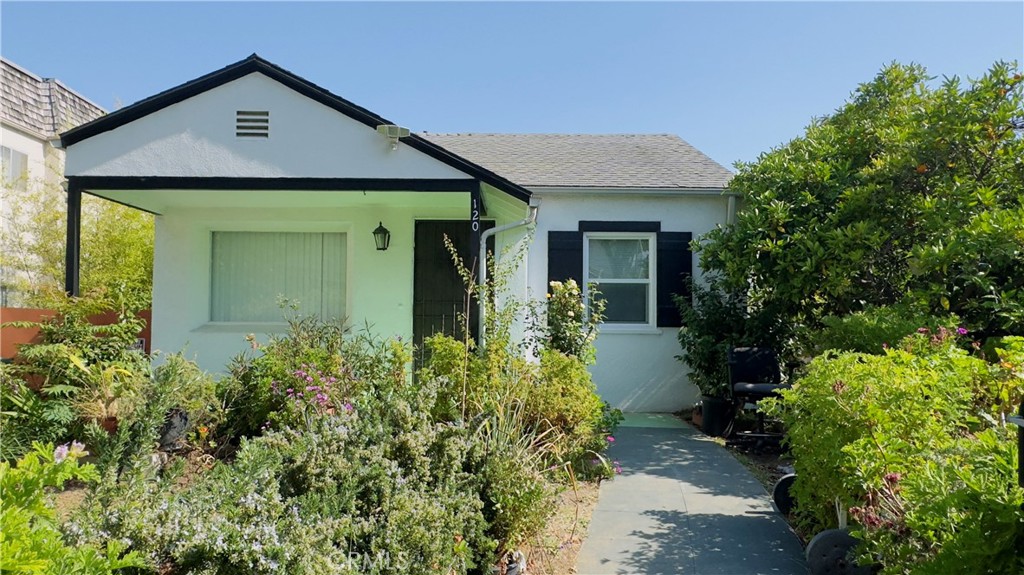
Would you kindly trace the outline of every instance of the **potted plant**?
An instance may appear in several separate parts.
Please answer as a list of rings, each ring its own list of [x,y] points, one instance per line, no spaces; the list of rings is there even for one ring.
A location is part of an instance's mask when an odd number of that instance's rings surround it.
[[[767,325],[762,317],[752,318],[746,305],[744,294],[724,288],[716,278],[710,277],[705,284],[690,280],[690,297],[676,297],[676,303],[680,310],[682,325],[677,335],[684,353],[675,356],[690,368],[689,379],[701,392],[701,428],[707,435],[720,436],[725,433],[733,415],[732,391],[728,371],[728,350],[732,347],[746,345],[765,338],[760,326]]]

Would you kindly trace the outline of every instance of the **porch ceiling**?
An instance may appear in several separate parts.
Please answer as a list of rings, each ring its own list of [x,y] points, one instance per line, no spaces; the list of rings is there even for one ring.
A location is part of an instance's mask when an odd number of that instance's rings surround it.
[[[346,190],[342,191],[266,190],[99,190],[85,189],[86,193],[155,214],[162,214],[169,210],[185,209],[248,208],[281,209],[393,206],[418,207],[449,206],[463,208],[467,206],[467,192],[377,191]]]

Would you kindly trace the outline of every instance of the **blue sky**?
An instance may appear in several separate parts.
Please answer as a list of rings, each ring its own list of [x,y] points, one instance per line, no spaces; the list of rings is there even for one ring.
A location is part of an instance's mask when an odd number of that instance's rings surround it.
[[[0,54],[41,76],[55,77],[108,110],[131,103],[241,59],[254,52],[331,91],[417,132],[677,133],[724,165],[757,159],[758,154],[801,134],[812,118],[835,111],[861,82],[869,81],[885,63],[896,61],[921,63],[935,76],[977,77],[998,59],[1024,61],[1024,2],[857,3],[799,2],[516,3],[510,2],[471,3],[237,2],[207,3],[151,2],[71,3],[0,2]]]

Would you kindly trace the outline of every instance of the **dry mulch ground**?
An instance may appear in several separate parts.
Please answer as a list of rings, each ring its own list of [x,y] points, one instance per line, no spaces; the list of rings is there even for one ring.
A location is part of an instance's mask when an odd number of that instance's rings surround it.
[[[599,487],[597,482],[578,482],[575,490],[568,488],[557,496],[555,500],[556,509],[544,530],[529,541],[521,549],[527,559],[527,574],[532,575],[567,575],[576,573],[576,560],[588,529],[590,520],[597,503]]]

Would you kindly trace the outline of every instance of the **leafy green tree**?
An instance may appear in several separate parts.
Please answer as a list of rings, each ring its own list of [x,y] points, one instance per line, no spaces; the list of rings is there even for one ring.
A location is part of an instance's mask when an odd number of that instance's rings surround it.
[[[66,194],[57,186],[39,181],[32,181],[24,192],[4,188],[5,203],[9,205],[0,239],[3,255],[0,264],[4,269],[4,281],[14,289],[23,305],[53,307],[55,295],[63,291],[65,267],[66,223]],[[82,204],[80,283],[82,293],[103,289],[127,292],[147,303],[151,300],[154,229],[153,217],[149,214],[99,198],[85,195]]]
[[[1024,112],[1024,86],[1017,65],[998,62],[984,76],[964,83],[954,76],[934,85],[922,66],[890,64],[856,90],[850,101],[830,116],[814,120],[804,135],[761,155],[755,162],[738,165],[739,172],[730,185],[744,202],[734,224],[708,233],[698,245],[703,269],[721,274],[727,287],[747,292],[752,305],[773,309],[789,322],[814,325],[827,314],[840,316],[869,307],[902,302],[921,306],[932,313],[955,313],[980,334],[994,334],[1024,331],[1024,140],[1019,131]]]

